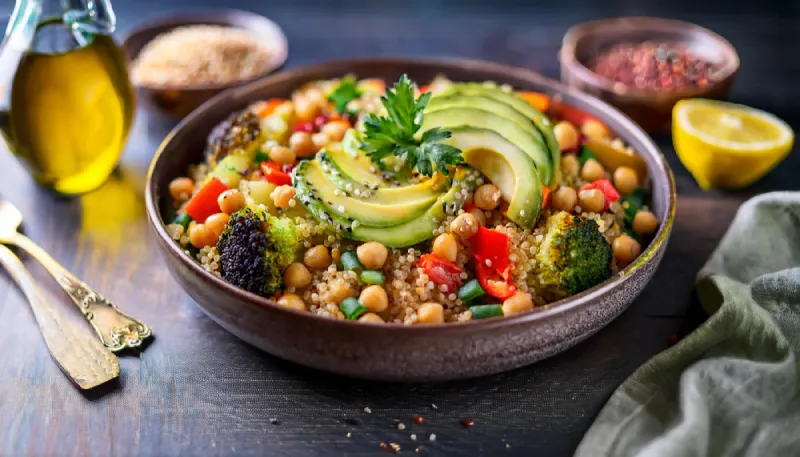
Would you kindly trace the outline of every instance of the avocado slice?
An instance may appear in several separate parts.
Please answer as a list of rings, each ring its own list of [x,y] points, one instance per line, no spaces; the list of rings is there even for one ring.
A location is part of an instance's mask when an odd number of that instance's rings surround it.
[[[327,179],[319,163],[315,160],[303,161],[295,170],[294,179],[296,191],[298,182],[306,185],[311,197],[320,200],[330,213],[346,219],[355,220],[362,224],[378,227],[387,227],[397,225],[415,218],[425,212],[437,199],[435,195],[427,198],[411,202],[396,204],[379,204],[371,202],[369,198],[365,199],[352,198],[342,192]],[[301,202],[305,203],[302,197]]]
[[[465,162],[482,173],[501,190],[502,197],[509,203],[508,218],[524,228],[531,228],[535,225],[539,215],[542,199],[542,186],[536,167],[528,155],[495,131],[467,126],[451,128],[452,136],[446,142],[462,150],[462,156]]]
[[[460,191],[465,188],[470,192],[474,191],[479,174],[467,167],[461,167],[454,173],[454,180],[455,184],[421,215],[404,223],[389,227],[380,227],[365,225],[331,212],[325,204],[317,198],[304,180],[297,180],[295,186],[297,193],[297,197],[314,217],[321,222],[329,224],[342,230],[345,237],[350,239],[362,241],[376,241],[393,248],[403,248],[418,244],[434,237],[434,232],[446,218],[448,212],[452,214],[463,206],[463,195]]]
[[[347,175],[343,173],[337,163],[333,161],[327,152],[321,152],[317,158],[326,177],[331,183],[348,196],[364,199],[368,199],[370,203],[390,205],[398,205],[433,198],[437,198],[445,191],[450,181],[442,175],[416,183],[398,187],[390,187],[382,186],[376,189],[361,182],[355,181]],[[339,157],[339,163],[346,163],[346,167],[354,172],[359,165],[349,162],[356,160],[348,154]]]
[[[487,86],[480,83],[455,83],[443,91],[437,96],[442,97],[448,97],[457,94],[487,97],[504,103],[510,106],[530,119],[541,133],[544,139],[552,159],[553,166],[556,171],[560,170],[561,151],[557,141],[553,132],[553,127],[552,123],[547,116],[539,111],[523,100],[512,93],[506,92],[496,87]],[[550,181],[549,184],[552,188],[558,182]]]
[[[421,132],[434,127],[441,127],[447,129],[463,126],[471,126],[493,131],[500,135],[526,153],[534,163],[541,179],[539,182],[551,182],[555,171],[551,164],[551,157],[546,147],[541,143],[537,142],[528,129],[524,128],[513,122],[490,111],[475,107],[466,108],[458,107],[453,107],[425,113]]]

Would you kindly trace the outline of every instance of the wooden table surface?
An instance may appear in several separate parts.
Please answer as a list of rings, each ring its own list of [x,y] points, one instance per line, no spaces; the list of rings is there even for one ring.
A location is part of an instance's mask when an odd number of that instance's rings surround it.
[[[556,357],[513,372],[475,380],[433,385],[386,384],[351,380],[299,367],[263,354],[232,337],[203,314],[171,278],[150,240],[142,200],[146,168],[157,144],[170,127],[140,111],[121,168],[101,189],[79,198],[62,199],[36,188],[8,152],[0,154],[0,193],[24,211],[27,233],[52,255],[130,313],[153,325],[157,340],[139,357],[122,357],[120,382],[89,395],[76,391],[52,363],[24,298],[5,273],[0,279],[0,455],[152,456],[183,455],[379,456],[379,442],[398,442],[404,454],[437,455],[471,455],[570,456],[609,394],[642,363],[668,346],[670,336],[688,331],[702,321],[702,313],[692,303],[693,276],[719,240],[740,203],[754,193],[780,189],[796,189],[797,153],[747,192],[702,194],[675,157],[668,138],[656,138],[675,169],[680,194],[677,219],[666,256],[652,283],[626,313],[589,340]],[[733,99],[777,113],[796,128],[800,127],[800,63],[791,56],[800,37],[797,6],[767,1],[757,3],[617,1],[601,7],[591,0],[532,3],[510,1],[337,1],[335,9],[325,1],[225,1],[269,15],[284,27],[291,43],[289,66],[348,56],[412,54],[476,57],[529,67],[557,78],[556,52],[566,27],[584,20],[615,15],[650,14],[681,18],[704,24],[731,40],[739,50],[743,64]],[[167,1],[116,1],[122,34],[135,23],[165,12]],[[24,262],[77,321],[79,314],[31,259]],[[187,4],[213,6],[215,1],[170,1],[170,10]],[[459,424],[464,417],[476,420],[469,430]],[[11,11],[11,1],[0,0],[0,11]],[[425,417],[421,426],[410,423],[415,414]]]

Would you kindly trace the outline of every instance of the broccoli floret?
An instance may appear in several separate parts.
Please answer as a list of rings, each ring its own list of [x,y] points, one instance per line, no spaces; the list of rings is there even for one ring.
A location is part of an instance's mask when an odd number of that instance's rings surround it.
[[[283,271],[295,258],[303,242],[293,221],[284,217],[274,217],[262,211],[246,208],[231,215],[229,221],[219,239],[217,245],[220,254],[221,274],[224,279],[241,288],[263,296],[271,296],[283,288]]]
[[[565,297],[584,291],[608,279],[611,275],[612,248],[605,236],[599,231],[597,223],[593,220],[578,217],[562,211],[549,217],[546,222],[546,235],[540,246],[536,257],[537,265],[535,279],[555,296]]]
[[[252,112],[246,110],[231,114],[227,119],[214,128],[208,138],[206,155],[211,168],[215,167],[217,162],[228,155],[233,153],[254,154],[256,149],[264,143],[265,135],[261,126],[259,117]]]

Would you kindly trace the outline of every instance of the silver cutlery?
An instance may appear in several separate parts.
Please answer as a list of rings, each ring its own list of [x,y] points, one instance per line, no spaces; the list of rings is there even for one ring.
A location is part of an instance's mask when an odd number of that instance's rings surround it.
[[[22,222],[22,213],[8,201],[0,199],[0,243],[14,245],[26,251],[43,266],[67,294],[71,300],[81,311],[84,317],[92,326],[102,342],[109,350],[116,352],[128,348],[137,348],[152,335],[151,329],[145,324],[122,312],[116,306],[70,272],[51,257],[47,252],[17,230]]]
[[[120,372],[118,359],[113,353],[58,311],[57,307],[48,301],[33,278],[16,255],[4,245],[0,245],[0,262],[17,283],[29,302],[46,344],[53,358],[70,379],[82,389],[90,389],[118,377]]]

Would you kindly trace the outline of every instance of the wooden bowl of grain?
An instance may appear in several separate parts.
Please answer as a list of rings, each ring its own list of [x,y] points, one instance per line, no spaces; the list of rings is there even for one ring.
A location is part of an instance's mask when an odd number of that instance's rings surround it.
[[[285,35],[279,26],[265,17],[241,10],[223,9],[184,12],[146,23],[136,28],[123,39],[122,47],[129,61],[130,75],[139,99],[146,107],[175,119],[182,118],[206,101],[226,89],[247,83],[273,72],[284,64],[288,55],[288,45]]]

